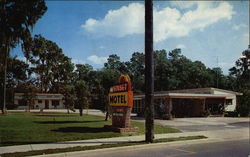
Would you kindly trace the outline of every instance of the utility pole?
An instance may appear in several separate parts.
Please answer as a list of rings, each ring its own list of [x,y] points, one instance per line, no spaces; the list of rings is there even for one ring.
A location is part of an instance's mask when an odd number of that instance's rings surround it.
[[[153,44],[153,4],[152,0],[145,0],[145,87],[146,91],[145,92],[145,121],[145,138],[146,142],[151,143],[153,142],[154,136],[154,106],[153,102],[154,84],[154,73]]]
[[[216,88],[218,88],[218,84],[219,74],[219,61],[218,56],[216,56],[217,58],[216,63],[217,61],[217,66],[216,75],[217,73],[216,82],[216,86],[217,84]]]

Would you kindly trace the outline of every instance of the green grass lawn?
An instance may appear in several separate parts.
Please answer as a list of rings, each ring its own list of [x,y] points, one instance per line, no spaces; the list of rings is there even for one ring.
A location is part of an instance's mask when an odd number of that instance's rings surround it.
[[[103,127],[105,125],[111,125],[111,121],[104,121],[104,117],[95,116],[89,115],[84,115],[81,117],[77,114],[51,113],[10,113],[7,115],[0,115],[0,146],[14,145],[36,143],[56,142],[61,141],[84,140],[89,139],[106,138],[122,136],[128,136],[131,134],[123,134],[112,132],[108,130]],[[171,133],[180,132],[179,130],[171,128],[155,125],[155,133]],[[144,123],[132,122],[132,126],[139,127],[139,133],[134,133],[135,135],[144,133]]]

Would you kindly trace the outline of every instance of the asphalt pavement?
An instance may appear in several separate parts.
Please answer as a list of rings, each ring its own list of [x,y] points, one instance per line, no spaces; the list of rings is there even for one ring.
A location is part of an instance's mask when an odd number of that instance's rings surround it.
[[[154,145],[151,147],[140,147],[132,149],[125,149],[125,150],[117,148],[116,150],[104,151],[96,151],[85,153],[77,153],[66,156],[77,157],[191,157],[189,156],[198,157],[246,157],[250,154],[249,149],[250,151],[249,139],[243,139],[245,140],[225,141],[221,142],[203,143],[195,143],[187,144],[186,142],[182,142],[184,143],[177,146],[171,146],[167,144],[163,145],[164,144],[158,145]]]

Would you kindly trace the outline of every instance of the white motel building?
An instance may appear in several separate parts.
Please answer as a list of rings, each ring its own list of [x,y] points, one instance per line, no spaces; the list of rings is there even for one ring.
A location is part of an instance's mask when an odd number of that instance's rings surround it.
[[[64,109],[65,107],[63,103],[63,95],[61,94],[57,94],[41,93],[37,93],[35,98],[35,102],[34,109]],[[23,99],[23,97],[24,93],[15,93],[14,96],[14,104],[18,106],[17,109],[25,109],[27,108],[27,104],[26,103]]]

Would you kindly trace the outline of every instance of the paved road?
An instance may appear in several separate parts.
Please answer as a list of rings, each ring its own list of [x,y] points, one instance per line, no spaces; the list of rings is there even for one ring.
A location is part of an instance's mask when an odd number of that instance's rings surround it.
[[[177,146],[162,145],[158,145],[150,147],[143,147],[135,149],[129,150],[112,150],[110,151],[85,153],[72,155],[72,157],[192,157],[190,156],[199,157],[247,157],[250,153],[249,149],[250,151],[249,139],[243,139],[245,140],[231,141],[227,141],[210,143],[190,144],[185,143],[181,145]]]

